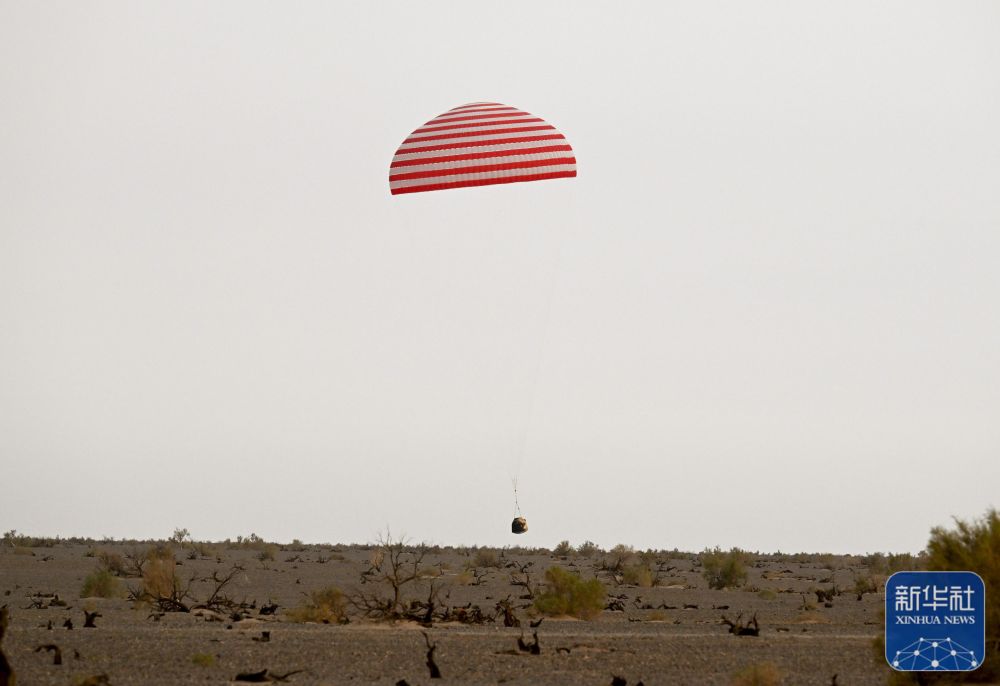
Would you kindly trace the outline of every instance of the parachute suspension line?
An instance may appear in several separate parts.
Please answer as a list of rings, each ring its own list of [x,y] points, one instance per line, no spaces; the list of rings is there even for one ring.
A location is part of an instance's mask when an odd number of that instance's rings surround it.
[[[570,212],[571,221],[558,221],[553,231],[555,246],[550,268],[552,275],[549,279],[545,294],[542,324],[542,329],[534,357],[527,404],[516,448],[514,473],[512,480],[514,487],[515,503],[520,517],[520,510],[517,504],[517,481],[526,451],[528,435],[534,411],[541,365],[548,337],[552,306],[565,244],[565,225],[576,219],[576,212]]]
[[[513,477],[512,480],[513,493],[514,497],[515,511],[515,517],[521,517],[522,515],[519,505],[518,500],[518,496],[517,492],[518,482],[517,477]]]
[[[526,412],[517,450],[517,463],[519,468],[526,451],[527,436],[534,410],[541,367],[549,332],[552,306],[565,243],[563,236],[565,232],[563,226],[564,222],[559,222],[554,231],[555,250],[550,269],[552,273],[545,294],[542,322],[542,327],[534,357]]]

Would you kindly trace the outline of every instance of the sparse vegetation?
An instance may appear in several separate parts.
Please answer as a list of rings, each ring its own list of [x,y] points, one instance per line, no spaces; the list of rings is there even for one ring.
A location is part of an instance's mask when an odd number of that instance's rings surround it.
[[[289,620],[293,622],[304,623],[310,622],[327,624],[336,623],[343,623],[346,619],[347,598],[339,588],[331,586],[308,594],[306,602],[298,607],[290,610],[286,613]]]
[[[204,653],[197,653],[192,656],[192,663],[198,666],[207,668],[208,667],[212,667],[215,663],[215,658],[212,654]]]
[[[591,541],[586,541],[577,548],[577,552],[581,557],[589,558],[601,551],[600,547],[595,543]]]
[[[749,561],[749,555],[738,548],[733,548],[727,553],[717,547],[713,549],[704,551],[700,556],[704,577],[712,589],[721,589],[740,586],[746,582],[747,578],[746,566]]]
[[[598,579],[584,580],[578,575],[559,567],[551,567],[545,572],[546,588],[535,600],[535,608],[543,614],[556,616],[566,615],[588,620],[599,615],[605,603],[605,589]]]
[[[93,572],[86,577],[80,592],[80,598],[87,598],[98,597],[101,598],[120,598],[125,596],[125,590],[120,580],[109,570],[102,568]]]
[[[769,662],[751,664],[735,673],[730,682],[732,686],[778,686],[781,682],[781,673],[775,665]]]

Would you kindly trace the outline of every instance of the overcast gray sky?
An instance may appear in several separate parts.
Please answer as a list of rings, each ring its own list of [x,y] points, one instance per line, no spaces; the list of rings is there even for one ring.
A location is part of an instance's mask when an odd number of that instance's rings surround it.
[[[0,16],[0,526],[37,534],[160,537],[181,526],[212,540],[251,533],[278,540],[367,541],[383,528],[436,543],[551,545],[562,539],[695,549],[716,545],[768,550],[920,550],[931,526],[1000,506],[1000,5],[992,2],[705,3],[465,2],[1,2]],[[386,176],[392,153],[411,130],[446,109],[479,99],[515,105],[547,119],[567,136],[578,157],[579,178],[391,197]],[[513,538],[510,479],[518,473],[530,534]]]

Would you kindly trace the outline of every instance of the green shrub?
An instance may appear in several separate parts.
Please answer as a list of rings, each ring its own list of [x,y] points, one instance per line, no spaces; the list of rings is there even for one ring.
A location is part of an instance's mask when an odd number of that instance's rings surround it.
[[[857,575],[854,579],[854,583],[853,590],[859,600],[867,593],[878,593],[881,582],[871,575]]]
[[[923,569],[925,561],[909,553],[892,554],[890,553],[887,558],[887,572],[890,575],[898,571],[911,571]]]
[[[105,598],[117,598],[124,597],[125,593],[122,584],[111,571],[102,568],[94,571],[86,577],[80,592],[80,598],[87,598],[96,597]]]
[[[339,588],[332,586],[313,592],[309,595],[306,603],[290,610],[286,614],[288,619],[293,622],[304,623],[308,622],[329,624],[342,622],[346,617],[346,598]]]
[[[623,568],[622,572],[623,582],[626,584],[646,588],[651,588],[654,584],[655,578],[653,573],[647,565],[642,563],[628,564]]]
[[[985,582],[986,605],[985,628],[987,639],[986,653],[981,665],[970,677],[983,682],[1000,682],[1000,578],[1000,513],[991,509],[980,519],[969,522],[955,520],[955,529],[949,530],[942,527],[933,527],[927,549],[926,567],[932,571],[972,571],[978,573]]]
[[[568,615],[583,619],[592,619],[600,614],[605,604],[605,590],[598,579],[584,580],[577,575],[560,567],[550,567],[545,574],[547,588],[535,599],[535,608],[544,615]]]
[[[747,581],[746,565],[749,560],[747,553],[735,547],[728,552],[723,552],[719,547],[714,549],[704,551],[701,556],[701,561],[703,568],[703,575],[712,589],[721,589],[740,586]]]
[[[553,554],[560,557],[564,557],[569,555],[573,553],[574,551],[572,546],[568,540],[562,540],[553,550]]]

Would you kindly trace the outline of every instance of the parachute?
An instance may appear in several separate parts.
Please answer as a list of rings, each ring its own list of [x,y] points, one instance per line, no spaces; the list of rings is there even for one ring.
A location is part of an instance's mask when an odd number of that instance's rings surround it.
[[[520,109],[493,102],[476,102],[453,108],[429,121],[411,133],[395,153],[389,171],[390,190],[393,195],[478,186],[576,177],[576,161],[573,150],[563,135],[553,126],[542,119]]]
[[[475,102],[456,107],[430,120],[411,133],[398,148],[390,164],[389,181],[391,194],[396,195],[468,187],[576,177],[576,159],[572,148],[562,133],[543,119],[520,109],[494,102]],[[515,516],[511,524],[512,534],[527,533],[528,526],[517,501],[517,477],[513,481]]]

